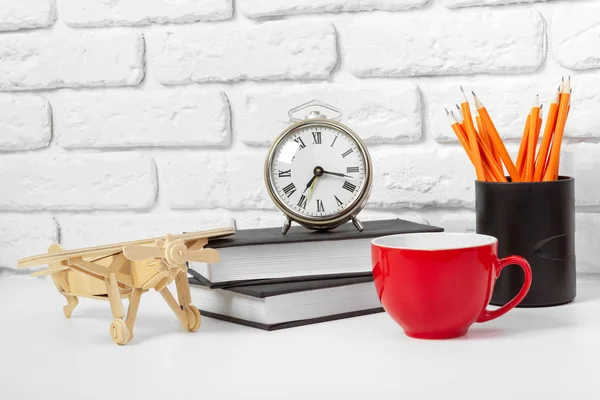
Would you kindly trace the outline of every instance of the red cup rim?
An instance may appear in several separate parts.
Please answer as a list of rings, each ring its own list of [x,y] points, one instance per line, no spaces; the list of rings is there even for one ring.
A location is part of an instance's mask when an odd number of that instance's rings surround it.
[[[489,235],[473,233],[435,232],[423,232],[421,233],[409,233],[390,235],[375,238],[371,241],[371,245],[381,248],[396,250],[427,251],[427,252],[468,249],[490,246],[498,242],[497,238]],[[391,244],[384,242],[396,241],[400,244]],[[436,240],[437,243],[431,242]]]

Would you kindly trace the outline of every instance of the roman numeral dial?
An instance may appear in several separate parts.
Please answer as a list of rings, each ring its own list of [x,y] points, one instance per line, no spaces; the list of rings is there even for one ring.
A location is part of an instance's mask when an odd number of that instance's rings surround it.
[[[322,144],[322,132],[314,132],[312,133],[313,137],[313,144]]]
[[[272,194],[277,200],[279,207],[294,215],[307,219],[323,220],[336,217],[355,205],[366,188],[367,178],[366,174],[367,168],[366,159],[360,147],[353,137],[341,129],[315,121],[285,134],[277,143],[270,154],[269,187]]]

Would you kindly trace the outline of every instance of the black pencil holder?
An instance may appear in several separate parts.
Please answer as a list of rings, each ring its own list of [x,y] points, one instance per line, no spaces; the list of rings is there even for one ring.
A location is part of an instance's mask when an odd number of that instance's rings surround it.
[[[532,271],[532,283],[531,288],[519,307],[535,307],[559,305],[571,302],[576,296],[575,218],[574,178],[561,175],[558,180],[546,182],[512,182],[504,183],[476,181],[476,232],[496,237],[498,241],[498,256],[518,255],[529,261]],[[517,266],[509,266],[504,269],[496,282],[490,304],[495,305],[504,305],[514,297],[523,285],[524,275],[521,268]]]

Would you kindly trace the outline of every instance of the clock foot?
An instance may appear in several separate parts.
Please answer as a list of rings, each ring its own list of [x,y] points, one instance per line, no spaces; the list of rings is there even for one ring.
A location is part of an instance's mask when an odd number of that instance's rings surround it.
[[[360,221],[355,217],[352,217],[352,221],[355,227],[361,232],[362,232],[364,228]]]
[[[291,226],[291,220],[288,218],[287,218],[282,228],[282,234],[286,234],[289,229]]]

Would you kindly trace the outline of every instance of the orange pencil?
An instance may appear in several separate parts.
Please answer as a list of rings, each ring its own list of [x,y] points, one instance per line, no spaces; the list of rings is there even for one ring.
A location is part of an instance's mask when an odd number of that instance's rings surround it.
[[[457,103],[456,105],[455,105],[458,111],[457,110],[458,118],[455,118],[464,130],[464,123],[463,125],[464,119],[461,108]]]
[[[511,182],[520,182],[521,180],[520,176],[498,132],[495,127],[487,110],[474,93],[473,94],[477,110],[482,120],[484,126],[494,146],[499,153],[502,160],[511,178]]]
[[[500,167],[496,162],[491,151],[488,146],[480,136],[478,138],[478,143],[482,153],[483,158],[483,162],[484,168],[487,166],[497,182],[508,182],[504,175],[503,171]]]
[[[524,162],[526,157],[526,153],[528,141],[529,131],[531,118],[531,114],[529,114],[526,120],[526,122],[522,136],[516,166],[518,172],[520,176],[523,176],[523,172],[525,163]]]
[[[557,180],[558,180],[560,164],[560,156],[558,160],[557,159],[557,164],[556,166],[554,179]],[[571,101],[569,96],[569,104],[567,108],[567,119],[570,111],[570,103]],[[572,93],[572,89],[570,89],[570,93]]]
[[[535,165],[533,181],[537,182],[541,181],[545,168],[550,145],[555,128],[558,114],[559,93],[558,90],[550,106],[544,132],[537,157]]]
[[[503,171],[503,166],[502,161],[500,155],[498,151],[493,144],[490,137],[482,122],[482,129],[485,131],[489,141],[492,153],[496,162]]]
[[[569,109],[571,92],[570,89],[570,77],[561,94],[556,127],[548,161],[548,165],[543,177],[543,181],[550,181],[556,179],[558,172],[558,165],[560,157],[560,151]]]
[[[483,167],[480,150],[478,144],[476,131],[474,127],[469,104],[463,89],[461,87],[465,100],[461,105],[464,120],[463,123],[468,137],[469,143],[473,157],[476,171],[477,179],[482,181],[485,179]]]
[[[468,138],[461,125],[456,118],[452,112],[449,112],[446,108],[446,113],[448,116],[450,124],[458,139],[467,154],[473,165],[475,165],[472,152],[468,142]],[[484,165],[484,175],[486,181],[497,181],[493,177],[493,175],[487,165]]]
[[[492,159],[495,163],[496,161],[493,151],[494,148],[488,135],[482,123],[481,119],[479,115],[477,115],[476,118],[476,123],[479,134],[479,135],[490,151],[492,155]]]
[[[495,161],[491,151],[481,136],[477,136],[477,143],[481,151],[483,168],[488,170],[491,174],[494,179],[493,182],[508,182],[503,172]],[[466,136],[466,132],[462,131],[463,136]]]
[[[530,128],[528,136],[528,140],[527,149],[525,160],[525,166],[523,175],[523,181],[527,182],[531,182],[533,180],[534,166],[534,162],[535,152],[539,134],[539,130],[538,127],[541,126],[540,115],[541,109],[539,99],[539,95],[536,95],[536,100],[532,109],[531,116],[531,120],[536,121],[536,124],[530,124]]]
[[[565,87],[564,79],[564,75],[561,80],[561,82],[559,86],[559,110],[560,108],[560,101],[563,100],[564,96],[563,92]],[[549,160],[547,160],[546,167],[545,166],[543,177],[545,177],[548,167]],[[554,175],[554,179],[556,180],[558,175],[557,170]],[[558,160],[556,169],[558,169],[558,168],[560,161],[560,155]],[[550,150],[551,152],[551,147]]]

